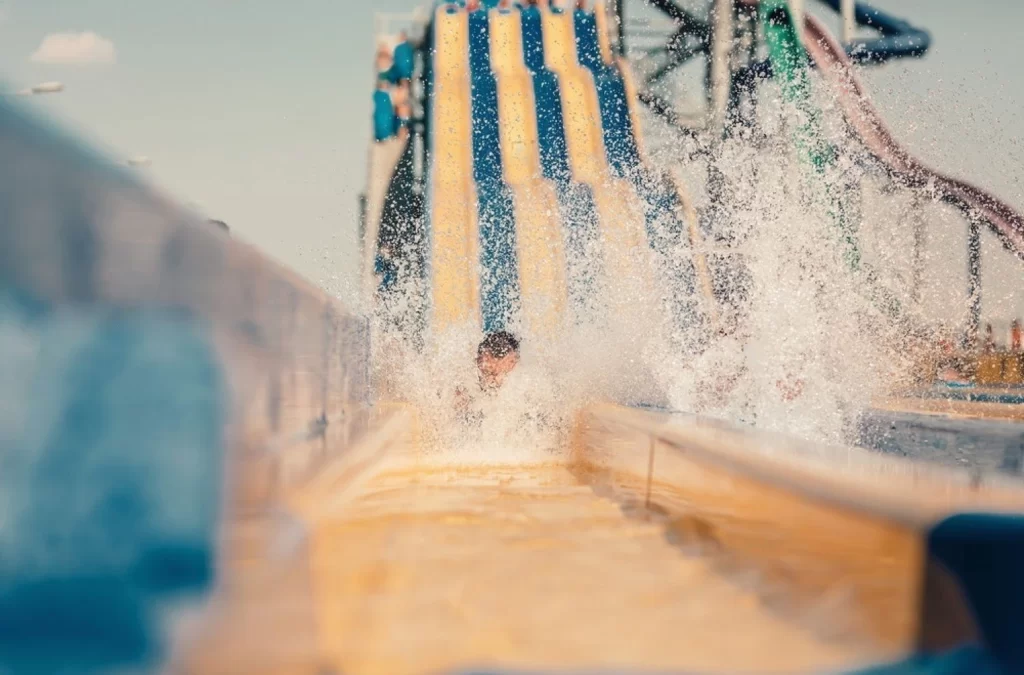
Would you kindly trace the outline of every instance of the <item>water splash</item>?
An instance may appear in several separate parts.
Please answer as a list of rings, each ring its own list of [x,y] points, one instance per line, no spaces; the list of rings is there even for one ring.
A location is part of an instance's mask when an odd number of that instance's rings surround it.
[[[757,130],[739,129],[706,156],[708,184],[702,185],[702,227],[723,315],[716,324],[701,309],[692,275],[675,273],[692,266],[693,250],[678,236],[659,252],[610,250],[607,235],[604,250],[573,250],[570,266],[596,269],[597,302],[579,303],[554,335],[540,336],[513,322],[512,328],[523,336],[523,366],[540,390],[550,386],[555,393],[543,404],[557,412],[558,434],[566,432],[575,411],[594,400],[653,405],[695,412],[817,440],[844,444],[855,440],[857,415],[910,368],[909,348],[917,337],[912,319],[888,317],[878,297],[907,296],[904,288],[882,291],[868,263],[850,259],[848,242],[835,226],[837,198],[843,205],[842,217],[855,228],[864,219],[859,207],[861,186],[873,180],[856,160],[860,150],[849,138],[827,98],[820,101],[825,114],[824,132],[838,152],[836,162],[816,173],[801,163],[791,135],[802,114],[781,101],[768,84]],[[376,316],[376,359],[382,394],[416,403],[438,431],[452,428],[451,402],[457,387],[472,387],[475,349],[481,335],[469,324],[434,334],[425,323],[425,284],[418,270],[398,267],[397,278]],[[526,386],[519,401],[509,400],[494,433],[510,438],[519,432],[516,422],[528,413],[533,397]],[[663,157],[689,156],[688,140],[656,136]],[[628,271],[607,262],[623,252],[633,259]],[[646,228],[640,212],[630,227]]]

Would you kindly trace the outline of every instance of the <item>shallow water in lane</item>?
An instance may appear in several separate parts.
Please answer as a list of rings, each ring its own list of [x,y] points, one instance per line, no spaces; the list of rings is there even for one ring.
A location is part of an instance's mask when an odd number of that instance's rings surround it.
[[[872,651],[826,636],[823,629],[782,617],[753,587],[721,574],[715,559],[673,546],[662,523],[629,506],[599,496],[562,465],[458,464],[415,459],[390,466],[370,482],[363,493],[312,537],[311,566],[323,637],[335,662],[358,673],[427,673],[478,665],[548,669],[622,667],[640,671],[765,672],[763,654],[773,654],[773,671],[827,670],[854,663]]]

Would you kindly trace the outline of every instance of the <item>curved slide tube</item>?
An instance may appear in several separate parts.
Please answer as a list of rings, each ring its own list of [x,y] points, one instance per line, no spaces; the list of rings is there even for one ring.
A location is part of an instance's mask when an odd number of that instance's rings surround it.
[[[915,27],[909,23],[868,5],[857,2],[854,9],[856,23],[873,28],[881,33],[881,37],[867,39],[863,38],[855,38],[844,50],[854,62],[878,62],[907,57],[918,57],[924,55],[930,47],[931,39],[927,31]],[[841,0],[822,0],[837,12],[841,12]]]
[[[870,101],[843,48],[818,19],[808,15],[805,19],[805,46],[814,62],[832,84],[837,92],[848,123],[863,144],[891,173],[909,186],[933,190],[944,199],[954,204],[970,216],[984,220],[1008,250],[1024,260],[1024,216],[1004,202],[980,188],[930,169],[914,157],[897,142]],[[747,6],[757,6],[756,0],[742,0]]]

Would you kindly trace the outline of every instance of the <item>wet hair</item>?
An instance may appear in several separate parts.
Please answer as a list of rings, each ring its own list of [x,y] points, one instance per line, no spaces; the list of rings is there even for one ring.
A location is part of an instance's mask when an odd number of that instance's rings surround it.
[[[506,331],[497,331],[487,335],[479,345],[477,357],[479,358],[486,354],[496,358],[503,358],[511,353],[519,354],[519,341],[514,335]]]

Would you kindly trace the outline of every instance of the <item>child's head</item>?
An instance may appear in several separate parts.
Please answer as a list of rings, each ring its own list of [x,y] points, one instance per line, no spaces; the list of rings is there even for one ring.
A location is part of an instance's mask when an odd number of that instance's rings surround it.
[[[481,384],[484,388],[495,389],[501,386],[509,373],[515,368],[519,360],[519,342],[511,333],[504,331],[498,331],[487,335],[478,347],[477,364],[479,371]]]

